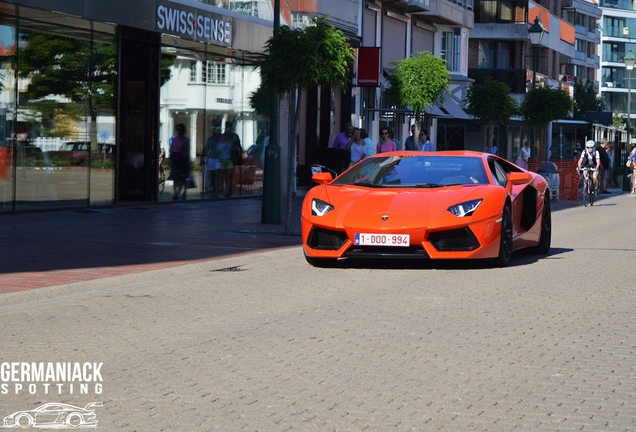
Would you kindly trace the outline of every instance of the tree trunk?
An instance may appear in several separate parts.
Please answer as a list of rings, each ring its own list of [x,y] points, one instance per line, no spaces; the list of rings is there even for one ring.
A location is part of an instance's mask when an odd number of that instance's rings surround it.
[[[301,91],[297,90],[296,93],[296,97],[295,110],[290,108],[290,112],[294,112],[292,134],[291,139],[289,139],[289,158],[287,184],[287,211],[285,225],[285,235],[291,235],[291,226],[290,228],[293,203],[293,188],[296,177],[295,173],[296,169],[296,138],[298,134],[299,126],[299,117],[301,102]],[[290,103],[291,105],[293,100],[290,96]]]

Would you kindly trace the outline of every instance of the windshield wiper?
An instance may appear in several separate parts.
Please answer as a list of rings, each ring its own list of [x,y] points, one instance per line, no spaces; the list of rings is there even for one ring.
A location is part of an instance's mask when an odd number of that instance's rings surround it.
[[[438,184],[430,183],[417,183],[419,184],[415,184],[414,187],[419,188],[437,188],[447,186],[447,185]]]

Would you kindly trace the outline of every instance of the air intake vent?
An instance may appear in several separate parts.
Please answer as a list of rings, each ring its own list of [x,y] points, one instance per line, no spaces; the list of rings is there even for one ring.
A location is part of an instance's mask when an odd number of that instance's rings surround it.
[[[347,235],[343,232],[329,230],[313,227],[308,239],[308,245],[314,249],[331,250],[336,250],[340,249],[347,239]]]
[[[478,241],[470,229],[466,228],[461,229],[430,233],[429,240],[438,251],[470,251],[479,247],[480,245]]]

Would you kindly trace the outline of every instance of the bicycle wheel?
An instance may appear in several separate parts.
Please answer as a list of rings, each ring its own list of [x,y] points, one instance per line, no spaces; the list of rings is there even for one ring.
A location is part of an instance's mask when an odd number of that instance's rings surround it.
[[[583,192],[584,206],[587,207],[589,203],[590,195],[590,182],[586,179],[585,178],[584,183]]]
[[[158,186],[158,190],[159,194],[162,194],[164,192],[165,188],[165,173],[162,167],[160,167],[159,173],[159,177],[158,182],[159,180]]]
[[[589,197],[590,206],[593,206],[596,194],[596,190],[592,187],[591,186],[590,199]]]

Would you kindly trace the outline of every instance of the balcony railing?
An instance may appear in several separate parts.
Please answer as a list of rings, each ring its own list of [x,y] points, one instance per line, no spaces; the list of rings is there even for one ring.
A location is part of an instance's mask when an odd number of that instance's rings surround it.
[[[613,8],[625,10],[632,10],[631,1],[629,0],[600,0],[599,5],[599,6],[609,8]]]
[[[528,71],[525,69],[485,69],[469,68],[468,73],[468,77],[476,81],[474,83],[481,83],[488,77],[490,77],[506,84],[511,88],[511,93],[516,94],[525,94],[527,90],[527,86],[526,79]]]

